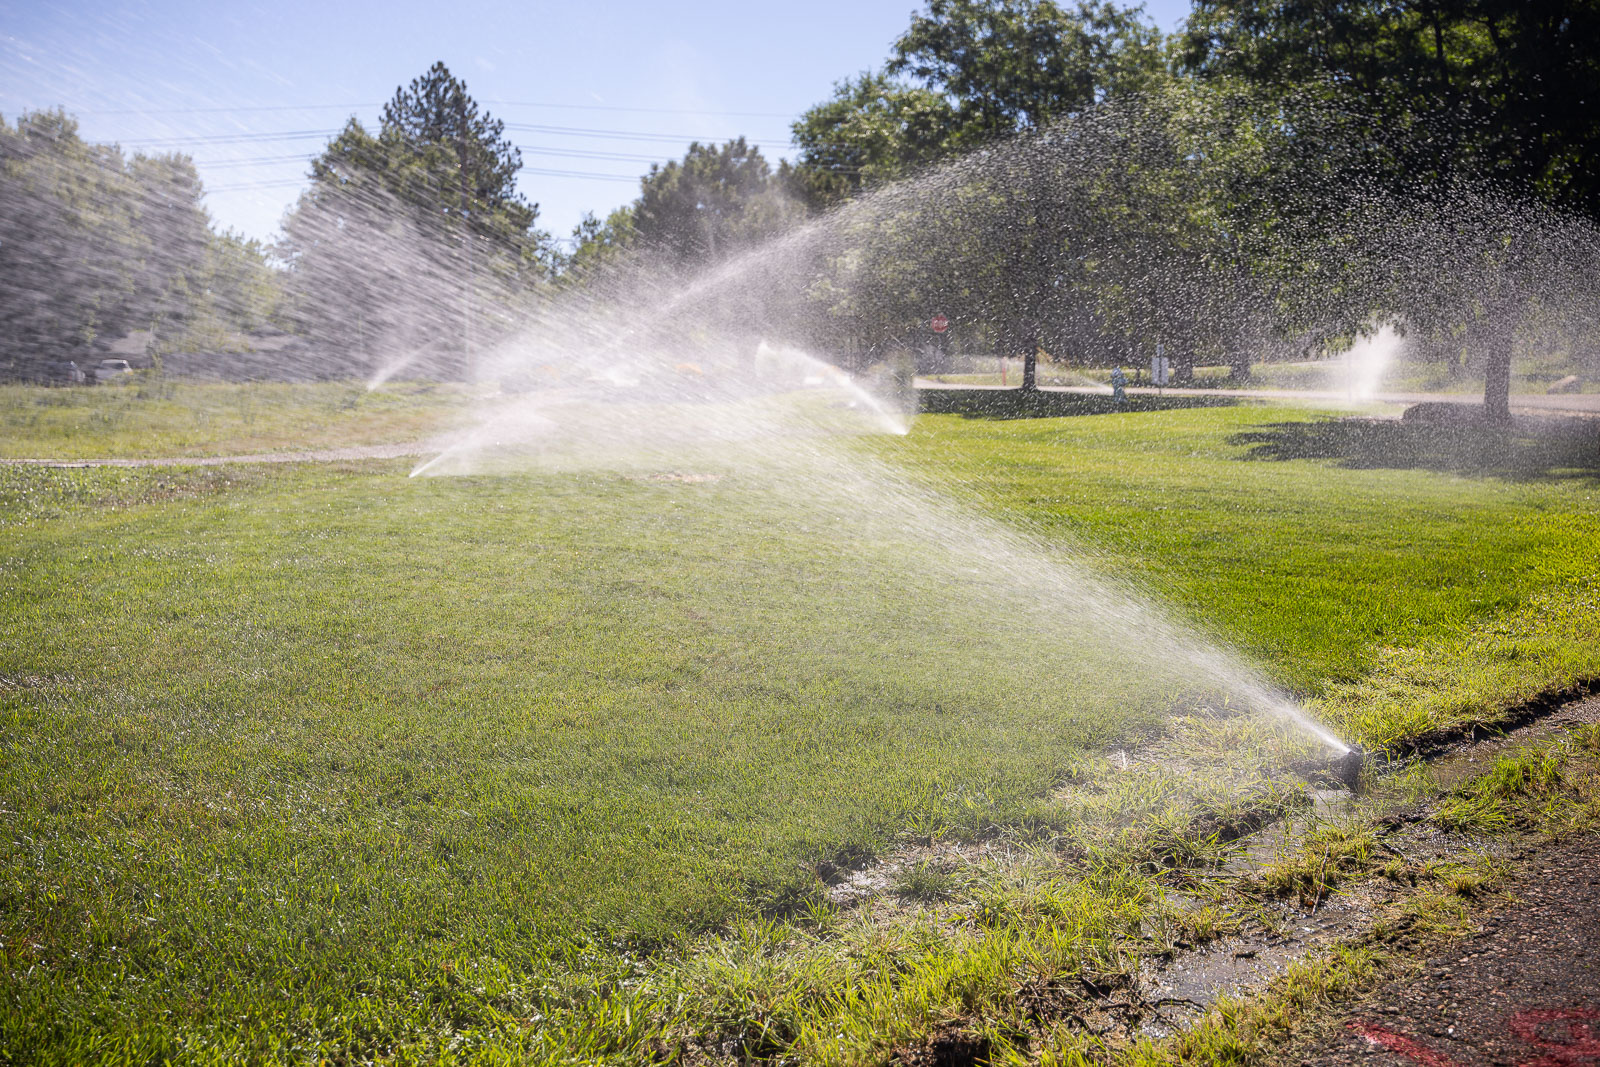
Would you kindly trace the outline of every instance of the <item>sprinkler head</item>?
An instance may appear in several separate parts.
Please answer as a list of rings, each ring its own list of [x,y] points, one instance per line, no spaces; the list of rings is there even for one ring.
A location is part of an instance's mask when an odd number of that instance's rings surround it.
[[[1313,785],[1330,786],[1341,786],[1352,791],[1356,789],[1367,758],[1367,752],[1359,746],[1351,746],[1343,752],[1327,757],[1300,760],[1291,764],[1291,769],[1302,776]]]
[[[1346,752],[1336,758],[1329,767],[1331,774],[1342,784],[1353,791],[1357,786],[1366,761],[1367,753],[1358,745],[1352,745]]]

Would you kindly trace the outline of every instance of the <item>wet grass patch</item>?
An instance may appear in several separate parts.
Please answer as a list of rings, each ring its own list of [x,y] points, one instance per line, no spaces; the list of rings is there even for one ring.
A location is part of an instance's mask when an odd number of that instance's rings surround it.
[[[1264,461],[1321,460],[1357,469],[1423,469],[1519,479],[1550,477],[1600,478],[1600,418],[1519,417],[1512,425],[1500,426],[1460,417],[1445,421],[1345,418],[1284,422],[1241,433],[1233,441],[1248,447],[1247,458]],[[1474,410],[1466,405],[1457,406],[1464,414]]]

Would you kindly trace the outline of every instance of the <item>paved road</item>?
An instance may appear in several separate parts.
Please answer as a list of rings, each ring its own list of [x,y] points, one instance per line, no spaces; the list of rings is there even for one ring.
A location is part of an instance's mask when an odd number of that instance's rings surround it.
[[[1481,404],[1481,394],[1404,393],[1380,393],[1368,399],[1356,400],[1347,392],[1326,390],[1270,390],[1195,388],[1158,390],[1152,387],[1128,387],[1129,395],[1219,396],[1252,399],[1322,402],[1339,408],[1370,403],[1405,405],[1426,402]],[[1600,415],[1600,393],[1574,394],[1521,394],[1510,397],[1512,410]],[[977,390],[997,390],[1014,387],[937,382],[930,378],[918,378],[915,383],[918,388]],[[1040,386],[1041,391],[1105,396],[1110,389],[1082,386]]]
[[[1432,956],[1422,977],[1389,985],[1343,1016],[1323,1037],[1293,1051],[1290,1061],[1312,1067],[1419,1067],[1450,1067],[1600,1065],[1600,838],[1588,833],[1538,855],[1512,888],[1517,901],[1486,920],[1477,936]]]

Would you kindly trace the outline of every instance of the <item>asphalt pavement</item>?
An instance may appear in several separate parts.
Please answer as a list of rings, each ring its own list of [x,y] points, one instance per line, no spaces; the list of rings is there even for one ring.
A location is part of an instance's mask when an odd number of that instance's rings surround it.
[[[1430,956],[1422,976],[1388,984],[1336,1020],[1316,1038],[1289,1050],[1289,1061],[1313,1067],[1346,1067],[1355,1063],[1387,1067],[1556,1067],[1600,1064],[1600,836],[1585,834],[1535,856],[1512,888],[1516,901],[1484,919],[1477,934]]]

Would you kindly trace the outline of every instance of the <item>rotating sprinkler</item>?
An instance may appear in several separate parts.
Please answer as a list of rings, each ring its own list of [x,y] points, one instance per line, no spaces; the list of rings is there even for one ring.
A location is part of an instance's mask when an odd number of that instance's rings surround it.
[[[1351,745],[1348,750],[1334,759],[1330,765],[1330,771],[1345,787],[1353,791],[1357,788],[1361,773],[1366,763],[1367,753],[1360,745]]]
[[[1357,789],[1361,774],[1365,766],[1368,754],[1360,745],[1342,745],[1334,754],[1322,758],[1302,760],[1291,764],[1292,770],[1314,784],[1337,785],[1353,791]]]

